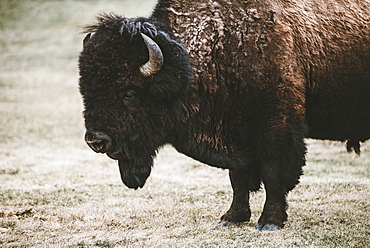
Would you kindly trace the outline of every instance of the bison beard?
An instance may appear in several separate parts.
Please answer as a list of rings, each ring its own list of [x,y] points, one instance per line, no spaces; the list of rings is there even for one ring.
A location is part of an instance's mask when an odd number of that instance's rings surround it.
[[[220,226],[249,221],[251,214],[249,203],[249,193],[260,189],[262,182],[266,191],[266,201],[256,229],[261,230],[276,230],[282,227],[287,219],[287,206],[286,197],[299,181],[305,161],[306,147],[304,141],[305,137],[334,140],[347,141],[347,149],[360,153],[360,142],[370,139],[370,65],[369,2],[350,0],[317,0],[313,1],[285,0],[216,1],[160,0],[149,18],[130,19],[112,14],[98,16],[98,22],[85,28],[84,48],[79,58],[80,80],[80,91],[83,97],[87,144],[96,152],[105,153],[111,158],[117,160],[123,183],[130,188],[143,187],[151,171],[156,150],[164,144],[171,144],[180,152],[211,166],[228,169],[233,192],[233,199],[229,210],[222,216]]]
[[[127,187],[135,189],[143,187],[146,181],[150,174],[152,165],[152,158],[144,158],[142,159],[134,162],[130,162],[127,160],[119,160],[118,163],[122,181]]]

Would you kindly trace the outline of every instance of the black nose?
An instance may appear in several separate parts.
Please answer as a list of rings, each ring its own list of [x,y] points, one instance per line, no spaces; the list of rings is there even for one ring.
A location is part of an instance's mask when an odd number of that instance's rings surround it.
[[[112,144],[112,139],[106,134],[104,132],[86,131],[85,136],[85,140],[88,146],[93,150],[98,153],[104,153],[108,151],[111,148]]]

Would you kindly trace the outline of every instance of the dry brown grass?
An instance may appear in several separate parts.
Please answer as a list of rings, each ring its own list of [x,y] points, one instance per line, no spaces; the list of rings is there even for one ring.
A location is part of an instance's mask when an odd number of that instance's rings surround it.
[[[206,166],[179,154],[169,147],[162,148],[155,162],[155,168],[144,189],[135,191],[125,188],[121,183],[116,163],[105,156],[93,153],[83,142],[82,105],[77,86],[78,77],[77,60],[83,36],[78,34],[79,26],[93,21],[98,12],[113,10],[131,16],[150,13],[150,7],[145,9],[136,1],[17,1],[1,0],[0,5],[0,127],[0,247],[369,247],[370,228],[370,144],[364,145],[361,157],[346,153],[344,145],[336,142],[321,142],[309,140],[308,162],[300,184],[289,196],[289,220],[283,230],[275,232],[260,232],[253,230],[263,205],[264,191],[254,194],[251,201],[252,217],[251,223],[219,229],[214,226],[220,215],[227,210],[231,200],[231,192],[227,172]],[[154,1],[141,1],[152,7]]]

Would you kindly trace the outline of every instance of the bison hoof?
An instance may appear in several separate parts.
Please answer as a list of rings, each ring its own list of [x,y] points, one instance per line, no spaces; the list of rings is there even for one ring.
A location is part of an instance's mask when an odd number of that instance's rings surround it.
[[[226,221],[219,221],[216,225],[216,227],[226,227],[234,225],[233,224],[233,223]]]
[[[275,225],[267,225],[261,226],[263,225],[257,225],[256,228],[256,230],[261,231],[275,231],[280,229],[280,227]]]

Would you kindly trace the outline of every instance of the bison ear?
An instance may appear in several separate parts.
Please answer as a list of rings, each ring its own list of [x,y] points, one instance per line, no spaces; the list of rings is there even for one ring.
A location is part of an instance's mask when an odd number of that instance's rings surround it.
[[[88,33],[83,40],[83,46],[85,47],[89,42],[92,35],[91,33]]]

